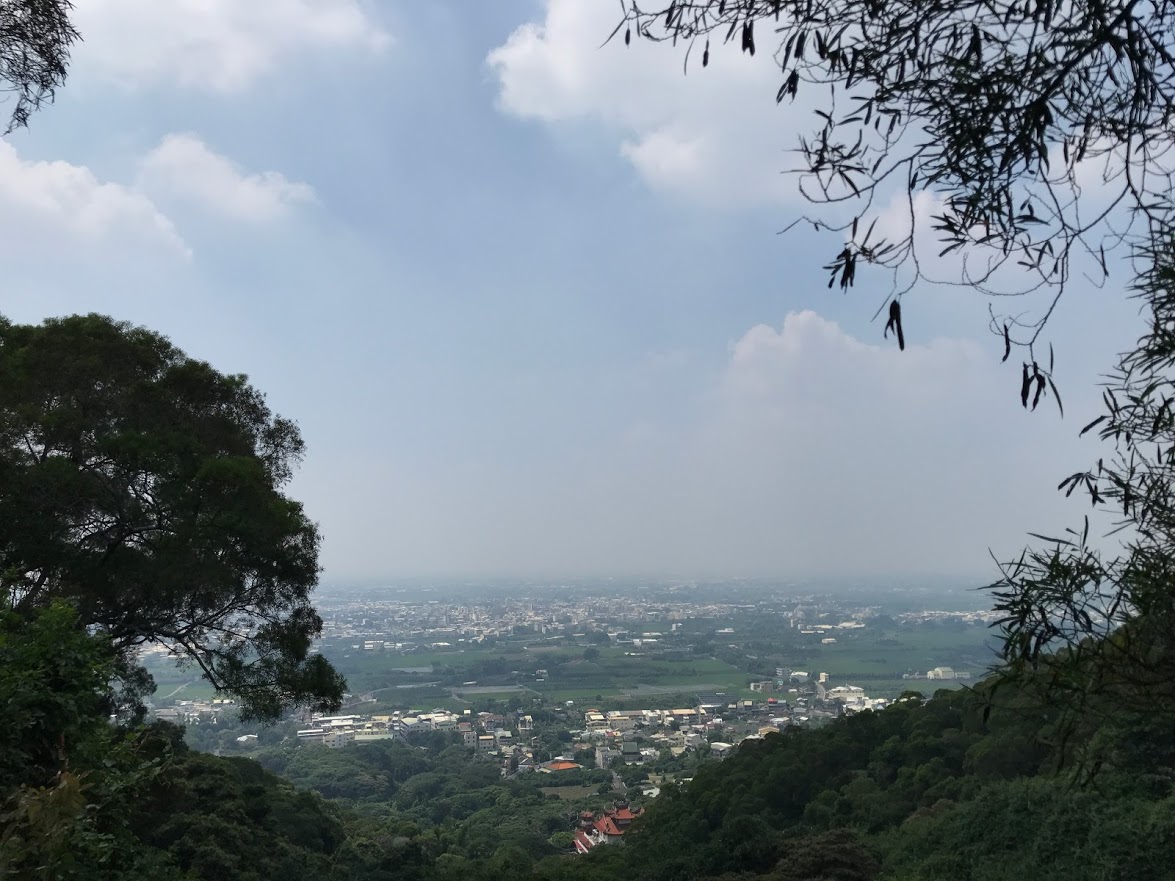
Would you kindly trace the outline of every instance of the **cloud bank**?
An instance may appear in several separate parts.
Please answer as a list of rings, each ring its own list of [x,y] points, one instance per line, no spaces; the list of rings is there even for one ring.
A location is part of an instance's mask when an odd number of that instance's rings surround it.
[[[264,223],[280,219],[302,204],[312,202],[315,198],[313,188],[306,183],[291,181],[275,170],[249,174],[228,158],[216,153],[193,134],[170,134],[141,160],[138,185],[143,190],[195,204],[216,215],[250,223]]]
[[[89,167],[61,161],[24,160],[10,143],[0,142],[0,248],[15,253],[50,250],[60,254],[121,246],[166,252],[187,257],[191,253],[173,223],[147,195],[130,186],[100,179]]]
[[[578,0],[546,0],[542,20],[524,24],[488,56],[487,63],[497,80],[499,108],[505,113],[554,125],[586,121],[601,128],[616,144],[616,149],[651,187],[721,207],[771,203],[795,197],[795,182],[779,173],[795,164],[784,152],[795,147],[795,131],[811,126],[805,106],[775,106],[772,100],[781,75],[766,49],[752,58],[731,46],[714,49],[708,68],[701,68],[701,45],[693,51],[688,75],[683,75],[683,51],[635,40],[627,48],[619,37],[605,47],[599,46],[619,21],[619,6],[608,3],[589,3]]]
[[[115,0],[88,0],[77,5],[76,24],[85,41],[77,53],[83,64],[93,65],[105,76],[126,87],[137,88],[170,85],[220,93],[238,92],[251,86],[283,64],[296,64],[305,53],[328,51],[341,52],[379,52],[390,42],[390,37],[369,15],[358,0]]]

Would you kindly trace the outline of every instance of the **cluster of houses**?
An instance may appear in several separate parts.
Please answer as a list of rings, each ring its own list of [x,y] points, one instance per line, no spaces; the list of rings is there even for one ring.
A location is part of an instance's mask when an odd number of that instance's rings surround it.
[[[662,749],[667,748],[676,756],[689,749],[708,750],[715,755],[724,755],[733,745],[712,739],[712,735],[727,724],[714,712],[717,707],[700,705],[692,708],[602,711],[589,708],[584,715],[585,729],[578,734],[585,742],[581,746],[595,746],[596,767],[609,768],[619,759],[625,764],[644,764],[658,758]],[[777,731],[779,727],[771,727],[770,731]]]
[[[869,698],[860,687],[848,685],[828,687],[826,673],[812,683],[804,672],[800,674],[798,696],[755,700],[731,698],[723,694],[699,695],[694,706],[668,709],[585,710],[582,716],[583,729],[576,733],[580,748],[595,748],[597,767],[609,768],[619,756],[626,764],[640,764],[656,758],[667,747],[675,756],[688,749],[704,749],[719,757],[742,739],[760,737],[794,724],[802,724],[860,710],[883,708],[889,701]],[[394,713],[383,715],[313,716],[308,727],[297,732],[298,741],[338,748],[347,744],[390,739],[406,740],[415,732],[436,731],[460,733],[466,746],[503,759],[504,774],[530,770],[565,770],[535,763],[525,748],[530,745],[535,726],[533,718],[522,712],[507,714],[484,712],[435,710],[427,713]]]
[[[585,854],[598,845],[618,843],[634,820],[643,813],[643,808],[632,810],[627,802],[618,802],[614,806],[598,814],[589,811],[580,814],[579,824],[574,834],[574,843],[577,854]]]
[[[468,710],[459,715],[442,709],[428,713],[407,714],[399,712],[383,715],[368,715],[312,716],[310,727],[297,731],[298,743],[320,743],[331,748],[339,748],[348,744],[394,739],[407,740],[411,734],[430,731],[456,732],[461,734],[466,745],[485,753],[509,752],[514,744],[514,731],[521,736],[528,735],[535,728],[532,716],[522,714],[510,719],[500,714],[484,712],[475,714]]]
[[[791,674],[802,678],[789,680],[800,685],[786,698],[732,699],[722,694],[698,695],[696,706],[676,709],[588,710],[584,713],[584,729],[580,736],[596,747],[598,767],[609,767],[618,756],[627,764],[639,764],[657,757],[665,746],[676,756],[688,749],[707,749],[711,755],[722,756],[741,740],[759,738],[792,725],[802,725],[868,709],[883,709],[889,700],[869,698],[861,687],[849,685],[828,686],[828,674],[820,673],[817,681],[810,681],[807,673]],[[640,731],[642,739],[652,744],[645,747],[637,746],[634,731]]]

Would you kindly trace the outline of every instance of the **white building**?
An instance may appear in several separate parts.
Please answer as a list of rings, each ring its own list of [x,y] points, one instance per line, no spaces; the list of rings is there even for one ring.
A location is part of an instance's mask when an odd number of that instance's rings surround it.
[[[848,704],[854,704],[863,703],[866,699],[863,688],[849,685],[844,685],[828,689],[826,693],[826,699],[837,701]]]

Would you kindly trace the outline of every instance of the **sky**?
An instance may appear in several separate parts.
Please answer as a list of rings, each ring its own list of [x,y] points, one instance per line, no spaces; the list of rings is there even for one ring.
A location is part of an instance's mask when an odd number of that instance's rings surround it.
[[[604,44],[619,7],[596,0],[268,0],[161,3],[156,0],[78,0],[76,22],[84,37],[58,101],[0,144],[0,313],[17,322],[95,311],[155,329],[224,372],[247,374],[276,411],[299,422],[309,452],[289,489],[323,530],[324,583],[403,577],[661,576],[678,578],[849,576],[996,576],[988,550],[1005,559],[1025,544],[1027,531],[1056,533],[1086,512],[1054,490],[1062,477],[1097,460],[1097,442],[1076,434],[1097,412],[1097,380],[1138,333],[1137,307],[1123,295],[1121,273],[1104,287],[1076,283],[1051,325],[1065,418],[1048,402],[1032,415],[1019,407],[1019,364],[1001,365],[982,296],[959,288],[921,286],[905,299],[907,350],[899,353],[874,315],[891,281],[866,273],[849,294],[827,290],[822,265],[840,248],[827,234],[778,232],[805,209],[785,168],[798,133],[815,127],[810,108],[774,104],[779,79],[768,52],[714,51],[708,68],[683,71],[682,54],[668,46]]]

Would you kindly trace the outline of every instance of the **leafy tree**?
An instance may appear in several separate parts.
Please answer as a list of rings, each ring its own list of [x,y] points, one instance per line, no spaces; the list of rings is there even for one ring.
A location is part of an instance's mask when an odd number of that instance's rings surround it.
[[[1002,612],[1006,677],[1064,713],[1051,734],[1059,743],[1105,725],[1170,727],[1175,724],[1175,496],[1171,468],[1175,461],[1175,234],[1168,234],[1145,254],[1150,261],[1138,279],[1137,292],[1147,306],[1149,327],[1134,349],[1122,356],[1104,391],[1105,412],[1083,430],[1099,427],[1102,439],[1114,448],[1092,468],[1069,476],[1060,485],[1069,494],[1082,490],[1097,509],[1116,512],[1125,544],[1118,555],[1105,555],[1089,536],[1089,522],[1059,538],[1040,537],[1045,547],[1028,551],[1003,567],[1003,577],[996,587],[997,609]],[[1093,768],[1133,737],[1092,740],[1077,738],[1082,745],[1097,747],[1086,766]],[[1161,765],[1175,766],[1175,750],[1167,750]]]
[[[0,81],[5,84],[1,89],[15,95],[16,99],[5,134],[26,125],[32,112],[54,99],[56,90],[65,82],[70,48],[80,37],[69,21],[73,5],[69,0],[0,0]]]
[[[319,533],[298,504],[281,493],[304,449],[295,424],[273,415],[243,375],[227,376],[183,354],[161,335],[98,315],[51,319],[36,327],[0,323],[0,599],[23,617],[62,598],[78,609],[81,624],[101,630],[122,659],[123,679],[141,692],[145,676],[131,677],[133,652],[145,643],[163,644],[200,669],[213,686],[241,698],[243,718],[275,719],[290,704],[308,703],[323,710],[338,707],[345,683],[324,658],[308,652],[322,625],[309,600],[318,576]]]
[[[172,878],[157,856],[142,847],[129,832],[128,821],[135,805],[166,767],[169,750],[151,730],[118,731],[106,723],[111,701],[108,684],[116,669],[113,652],[105,639],[80,630],[73,610],[59,601],[25,620],[9,612],[0,617],[0,705],[7,710],[6,723],[0,731],[0,877],[40,879]]]
[[[344,841],[344,830],[335,808],[312,793],[299,792],[249,759],[223,758],[185,753],[142,799],[130,823],[140,840],[167,855],[170,862],[199,879],[237,878],[249,881],[280,878],[293,880],[329,877],[332,859]]]
[[[489,877],[502,878],[515,878],[524,879],[530,876],[533,869],[533,860],[526,851],[514,844],[507,844],[497,850],[489,861],[486,867]]]
[[[65,603],[57,602],[33,616],[27,623],[11,612],[0,617],[0,701],[10,716],[0,731],[0,780],[6,785],[44,785],[72,764],[84,766],[95,765],[108,746],[107,687],[113,672],[112,652],[103,640],[78,632],[76,615]]]
[[[944,254],[953,251],[966,259],[960,275],[937,280],[1001,295],[1043,293],[1036,311],[991,319],[1008,355],[1014,345],[1027,348],[1022,380],[1024,400],[1045,393],[1053,369],[1035,345],[1081,255],[1099,272],[1109,272],[1105,253],[1123,242],[1130,246],[1154,244],[1153,229],[1170,221],[1175,205],[1168,154],[1175,142],[1170,120],[1175,103],[1175,2],[954,0],[875,2],[867,0],[675,0],[647,6],[629,2],[613,35],[685,46],[686,60],[706,68],[722,44],[734,43],[745,53],[772,49],[781,74],[776,103],[798,98],[815,103],[816,129],[798,142],[799,191],[811,202],[837,209],[802,218],[835,233],[837,253],[827,266],[830,286],[851,287],[862,265],[882,269],[895,276],[887,327],[903,346],[901,300],[927,266],[917,233],[928,226]],[[893,196],[906,206],[910,230],[888,241],[874,235],[877,203]],[[930,218],[919,217],[915,196],[930,191],[941,206]],[[1105,192],[1087,195],[1081,184],[1093,172]]]
[[[786,847],[787,853],[772,872],[766,876],[769,881],[873,881],[879,874],[880,862],[861,838],[851,832],[837,831],[807,838],[801,838],[788,842]]]

